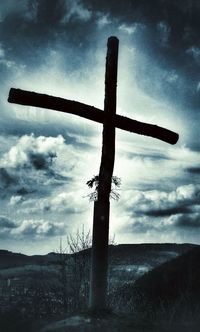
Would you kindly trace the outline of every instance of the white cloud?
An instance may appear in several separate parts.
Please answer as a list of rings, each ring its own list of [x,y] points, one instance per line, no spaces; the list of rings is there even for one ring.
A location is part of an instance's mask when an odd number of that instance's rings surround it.
[[[193,166],[200,165],[200,155],[198,151],[196,151],[192,150],[185,145],[180,145],[176,147],[171,147],[167,152],[167,156],[177,162],[180,163],[180,167],[186,167],[190,165]]]
[[[175,70],[170,70],[172,71],[167,70],[169,71],[164,72],[166,71],[163,72],[163,78],[168,82],[172,84],[175,83],[177,84],[179,82],[177,82],[179,78],[179,77]]]
[[[64,228],[64,224],[62,223],[58,223],[54,221],[49,221],[41,219],[42,220],[27,219],[29,220],[24,220],[20,222],[18,227],[16,228],[11,232],[13,236],[25,236],[38,237],[53,236],[58,235],[63,233]]]
[[[86,7],[81,0],[65,0],[65,1],[67,5],[67,12],[65,16],[63,18],[61,22],[61,23],[65,23],[71,20],[76,20],[83,21],[87,22],[91,18],[92,14],[91,10],[90,10],[87,8]]]
[[[79,182],[79,177],[82,173],[78,166],[77,162],[79,157],[79,151],[76,151],[72,145],[67,145],[63,137],[62,136],[52,137],[39,136],[37,137],[33,135],[25,135],[20,138],[16,137],[13,141],[12,138],[7,145],[7,153],[3,148],[0,164],[0,183],[1,197],[9,199],[8,203],[10,207],[18,206],[25,198],[28,199],[30,194],[33,198],[37,195],[49,197],[48,196],[60,187],[65,185],[72,181],[74,176]],[[23,199],[19,197],[23,195]]]
[[[186,50],[186,53],[192,56],[197,64],[200,65],[200,48],[196,46],[193,46],[189,48]]]
[[[0,42],[0,64],[6,66],[8,68],[14,68],[16,64],[15,63],[13,60],[10,60],[6,59],[6,56],[5,51],[2,44]]]
[[[97,18],[96,22],[98,27],[101,28],[102,28],[112,23],[112,21],[109,14],[107,14],[99,12],[98,14],[97,12]]]
[[[124,208],[130,211],[131,215],[132,214],[140,212],[140,214],[144,213],[157,213],[158,216],[162,216],[162,212],[166,210],[166,215],[171,213],[172,214],[177,214],[176,209],[178,210],[182,208],[191,207],[196,204],[200,204],[200,185],[188,184],[190,185],[186,185],[178,187],[174,190],[170,192],[160,191],[156,190],[148,191],[130,191],[126,192],[126,196],[122,197]]]
[[[64,192],[58,193],[55,197],[53,196],[39,201],[38,204],[40,209],[43,210],[59,213],[63,212],[67,212],[68,214],[72,214],[84,212],[86,208],[85,203],[85,201],[81,197],[81,193],[77,191],[75,192],[69,191],[71,192]]]
[[[169,191],[165,191],[153,190],[149,191],[135,190],[128,190],[124,191],[120,199],[120,201],[112,206],[111,223],[111,231],[117,235],[117,241],[124,242],[144,242],[181,241],[185,241],[186,232],[188,235],[188,239],[193,239],[198,243],[197,237],[194,231],[194,227],[200,227],[200,185],[189,184],[177,187],[175,190]],[[112,220],[116,221],[113,224]]]
[[[135,24],[131,25],[123,24],[125,23],[121,24],[119,27],[119,31],[120,30],[130,35],[134,34],[135,33],[137,29],[137,25]]]
[[[16,206],[21,202],[23,201],[23,197],[20,195],[14,195],[16,196],[11,196],[9,203],[10,206]]]
[[[67,227],[64,227],[64,223],[61,222],[59,223],[55,221],[51,221],[43,219],[35,220],[37,219],[27,219],[20,221],[13,221],[7,218],[8,217],[1,216],[0,219],[0,236],[6,236],[10,238],[14,238],[17,239],[29,237],[34,238],[38,238],[51,237],[59,235],[64,234],[64,229]]]
[[[35,137],[33,133],[32,135],[25,135],[20,138],[19,139],[16,145],[12,146],[8,152],[3,155],[2,162],[2,166],[5,167],[17,168],[18,167],[34,167],[39,169],[46,168],[52,164],[52,160],[58,155],[66,148],[64,138],[60,135],[56,137],[47,137],[43,136]]]

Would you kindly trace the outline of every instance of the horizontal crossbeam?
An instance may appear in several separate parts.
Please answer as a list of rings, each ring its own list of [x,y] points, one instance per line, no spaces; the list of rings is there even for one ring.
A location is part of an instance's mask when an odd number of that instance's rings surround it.
[[[31,92],[19,89],[11,88],[9,94],[8,101],[12,103],[50,109],[66,113],[70,113],[99,123],[104,123],[105,119],[105,115],[103,111],[97,108],[79,102],[68,100],[61,98],[38,93],[34,92]],[[114,125],[118,128],[124,130],[142,135],[149,136],[163,141],[171,144],[175,144],[178,140],[179,136],[177,133],[156,125],[141,122],[125,117],[119,115],[115,115],[114,120]]]

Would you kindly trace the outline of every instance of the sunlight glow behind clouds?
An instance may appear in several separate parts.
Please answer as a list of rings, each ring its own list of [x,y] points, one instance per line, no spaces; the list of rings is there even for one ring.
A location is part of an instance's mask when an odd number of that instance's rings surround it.
[[[7,104],[8,91],[11,86],[79,101],[104,109],[104,83],[106,48],[106,41],[109,35],[116,35],[120,38],[118,81],[118,96],[117,113],[141,121],[156,124],[178,132],[180,136],[179,143],[174,147],[153,139],[117,130],[116,149],[115,175],[122,178],[121,201],[112,203],[111,216],[111,233],[116,232],[117,242],[188,241],[199,241],[192,229],[188,230],[186,216],[191,225],[198,221],[199,203],[193,199],[192,192],[199,180],[200,173],[198,113],[191,101],[198,100],[198,81],[193,77],[199,66],[199,50],[195,41],[187,43],[189,31],[183,30],[183,40],[178,26],[174,26],[173,13],[168,16],[168,3],[164,17],[158,13],[153,17],[150,12],[143,18],[143,1],[138,5],[139,15],[119,2],[114,4],[101,2],[65,1],[57,1],[56,5],[47,1],[19,1],[9,0],[0,5],[2,37],[0,44],[1,93],[1,120],[0,127],[5,136],[0,137],[1,146],[0,151],[1,157],[0,182],[2,215],[12,221],[16,215],[21,226],[17,226],[15,241],[23,234],[24,244],[15,244],[30,251],[26,237],[29,231],[39,240],[38,234],[46,236],[47,242],[40,243],[40,251],[52,250],[53,242],[49,235],[58,234],[53,227],[59,220],[64,223],[63,234],[77,228],[83,222],[91,227],[93,204],[88,204],[86,181],[98,173],[101,154],[101,140],[102,126],[74,116],[46,110]],[[184,204],[191,197],[191,211],[174,215],[180,201]],[[50,164],[49,152],[57,155]],[[191,26],[191,36],[195,36],[196,27]],[[162,214],[162,218],[151,214]],[[172,216],[165,217],[168,211]],[[175,30],[179,39],[177,44]],[[129,210],[132,203],[134,210]],[[3,243],[8,246],[5,238]],[[32,213],[34,217],[27,217]]]

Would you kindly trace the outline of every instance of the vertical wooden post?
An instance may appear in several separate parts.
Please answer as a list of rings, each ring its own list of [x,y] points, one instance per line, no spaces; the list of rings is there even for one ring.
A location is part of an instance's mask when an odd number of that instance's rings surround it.
[[[101,162],[99,176],[98,198],[94,205],[93,230],[92,257],[90,291],[90,301],[89,306],[94,311],[106,310],[107,279],[108,275],[108,250],[109,230],[110,196],[112,177],[114,165],[115,151],[115,134],[114,117],[116,113],[116,100],[117,78],[118,46],[119,42],[116,37],[109,37],[107,45],[106,70],[105,77],[105,98],[104,103],[105,121],[103,127],[103,138]]]

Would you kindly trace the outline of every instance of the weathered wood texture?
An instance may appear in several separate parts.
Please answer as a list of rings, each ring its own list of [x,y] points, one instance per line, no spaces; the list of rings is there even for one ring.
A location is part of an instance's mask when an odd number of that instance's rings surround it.
[[[101,310],[106,307],[107,282],[108,272],[108,252],[109,230],[110,198],[111,185],[114,165],[115,153],[115,127],[114,120],[116,112],[116,99],[117,77],[118,47],[119,40],[115,37],[111,37],[108,39],[106,63],[105,84],[105,94],[104,107],[105,119],[103,127],[103,137],[101,161],[99,175],[98,195],[97,200],[94,204],[93,231],[92,256],[90,294],[90,308],[95,311]]]
[[[103,111],[97,108],[79,102],[68,100],[61,98],[38,93],[34,92],[31,92],[19,89],[11,88],[9,94],[8,102],[13,103],[55,110],[60,112],[69,113],[100,123],[104,123],[105,119],[105,115]],[[113,120],[116,128],[124,130],[142,135],[148,136],[164,141],[171,144],[175,144],[178,140],[179,136],[177,133],[156,125],[141,122],[119,115],[115,115]]]

